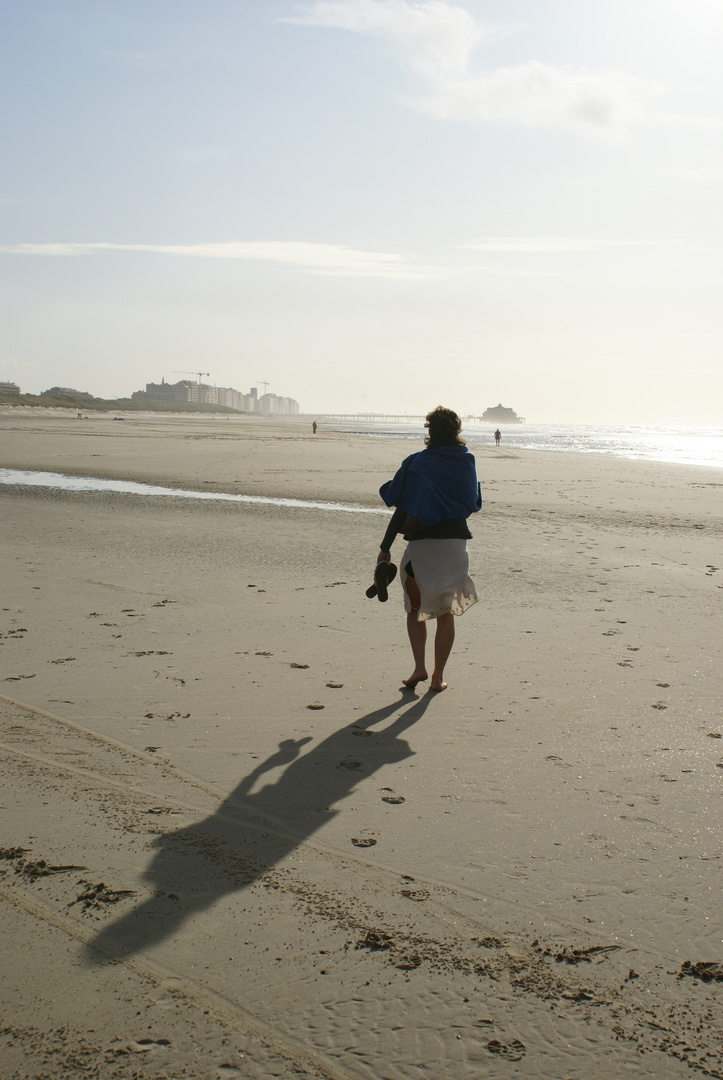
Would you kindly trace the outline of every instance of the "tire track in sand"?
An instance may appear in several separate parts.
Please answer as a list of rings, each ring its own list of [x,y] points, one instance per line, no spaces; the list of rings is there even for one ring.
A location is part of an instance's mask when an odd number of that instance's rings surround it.
[[[715,989],[684,984],[657,959],[636,953],[633,973],[630,948],[613,953],[611,943],[546,939],[511,933],[500,907],[433,882],[408,882],[403,875],[310,843],[280,846],[283,858],[273,858],[282,830],[228,802],[217,812],[221,793],[165,763],[58,719],[5,701],[3,711],[3,740],[11,767],[22,779],[20,802],[30,807],[40,791],[72,819],[73,828],[62,844],[62,863],[89,865],[86,881],[102,876],[110,889],[136,892],[108,910],[85,913],[71,906],[77,895],[78,879],[62,874],[39,878],[29,893],[26,881],[5,883],[3,895],[72,934],[91,951],[100,949],[153,979],[179,978],[189,999],[253,1032],[322,1076],[408,1077],[422,1060],[461,1079],[478,1073],[482,1061],[487,1075],[509,1075],[509,1060],[524,1058],[531,1075],[555,1076],[571,1051],[580,1065],[604,1049],[613,1074],[642,1049],[656,1055],[656,1076],[680,1076],[691,1070],[715,1077],[723,1075],[719,1043],[702,1035],[718,1002]],[[160,843],[173,863],[176,889],[192,865],[197,876],[185,894],[172,890],[170,872],[162,882],[136,869]],[[59,838],[50,833],[33,841],[33,856],[58,860]],[[164,921],[163,934],[147,931],[151,915]],[[221,880],[209,903],[203,893]],[[198,917],[214,903],[213,917]],[[122,924],[126,937],[112,932]],[[145,905],[145,924],[137,919]]]

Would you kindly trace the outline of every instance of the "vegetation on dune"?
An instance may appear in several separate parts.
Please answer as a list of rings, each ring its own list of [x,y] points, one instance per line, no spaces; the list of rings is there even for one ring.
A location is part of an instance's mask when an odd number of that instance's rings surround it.
[[[23,406],[37,406],[47,408],[65,408],[83,412],[137,412],[142,411],[172,413],[196,413],[245,415],[229,407],[215,404],[207,404],[175,401],[171,402],[136,399],[102,399],[84,394],[73,395],[67,394],[40,395],[0,393],[0,405]]]

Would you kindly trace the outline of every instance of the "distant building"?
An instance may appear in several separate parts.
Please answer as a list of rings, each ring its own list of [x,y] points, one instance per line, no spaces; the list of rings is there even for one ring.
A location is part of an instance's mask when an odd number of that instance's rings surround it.
[[[233,388],[212,386],[207,384],[185,380],[172,384],[166,383],[164,378],[160,384],[148,383],[144,391],[135,391],[131,398],[153,401],[197,403],[224,406],[240,412],[259,413],[266,415],[295,415],[299,413],[299,406],[295,399],[278,397],[272,394],[266,394],[259,398],[257,388],[252,387],[249,393],[245,394]]]
[[[259,400],[259,411],[266,415],[297,415],[299,411],[298,403],[293,399],[285,397],[279,397],[275,394],[265,393]]]
[[[0,382],[0,394],[5,394],[20,395],[20,389],[18,385],[14,383],[10,382]]]
[[[89,392],[79,391],[73,388],[61,387],[56,386],[41,392],[40,396],[56,397],[61,396],[79,398],[77,397],[91,399],[93,396]]]
[[[519,418],[512,408],[504,407],[501,403],[494,407],[487,408],[481,417],[481,421],[486,423],[503,424],[520,424],[524,423],[524,418]]]
[[[161,384],[148,383],[144,391],[137,391],[132,394],[132,399],[144,399],[154,401],[174,402],[172,401],[185,402],[191,400],[189,395],[192,384],[188,379],[174,384],[167,384],[163,378]]]

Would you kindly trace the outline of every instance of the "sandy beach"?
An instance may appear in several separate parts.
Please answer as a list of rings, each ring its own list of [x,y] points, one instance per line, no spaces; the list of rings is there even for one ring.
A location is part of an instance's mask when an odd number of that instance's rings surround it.
[[[723,596],[723,475],[720,470],[646,463],[601,456],[507,450],[473,442],[485,505],[471,523],[470,562],[481,601],[460,619],[444,694],[405,691],[400,680],[412,671],[398,581],[386,605],[365,597],[386,521],[377,488],[421,442],[311,431],[310,422],[132,415],[123,420],[1,408],[0,467],[129,480],[184,489],[345,504],[347,510],[0,486],[3,589],[0,628],[2,1023],[0,1069],[3,1080],[89,1076],[121,1078],[319,1078],[375,1080],[521,1078],[723,1077],[723,1017],[721,611]]]

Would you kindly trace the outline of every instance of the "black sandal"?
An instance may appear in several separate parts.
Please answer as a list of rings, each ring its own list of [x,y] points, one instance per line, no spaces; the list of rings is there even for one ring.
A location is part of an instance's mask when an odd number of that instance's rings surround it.
[[[366,591],[366,597],[371,598],[377,596],[380,602],[386,602],[388,599],[388,587],[396,575],[397,571],[397,567],[394,563],[382,561],[376,564],[374,575],[374,583]]]

